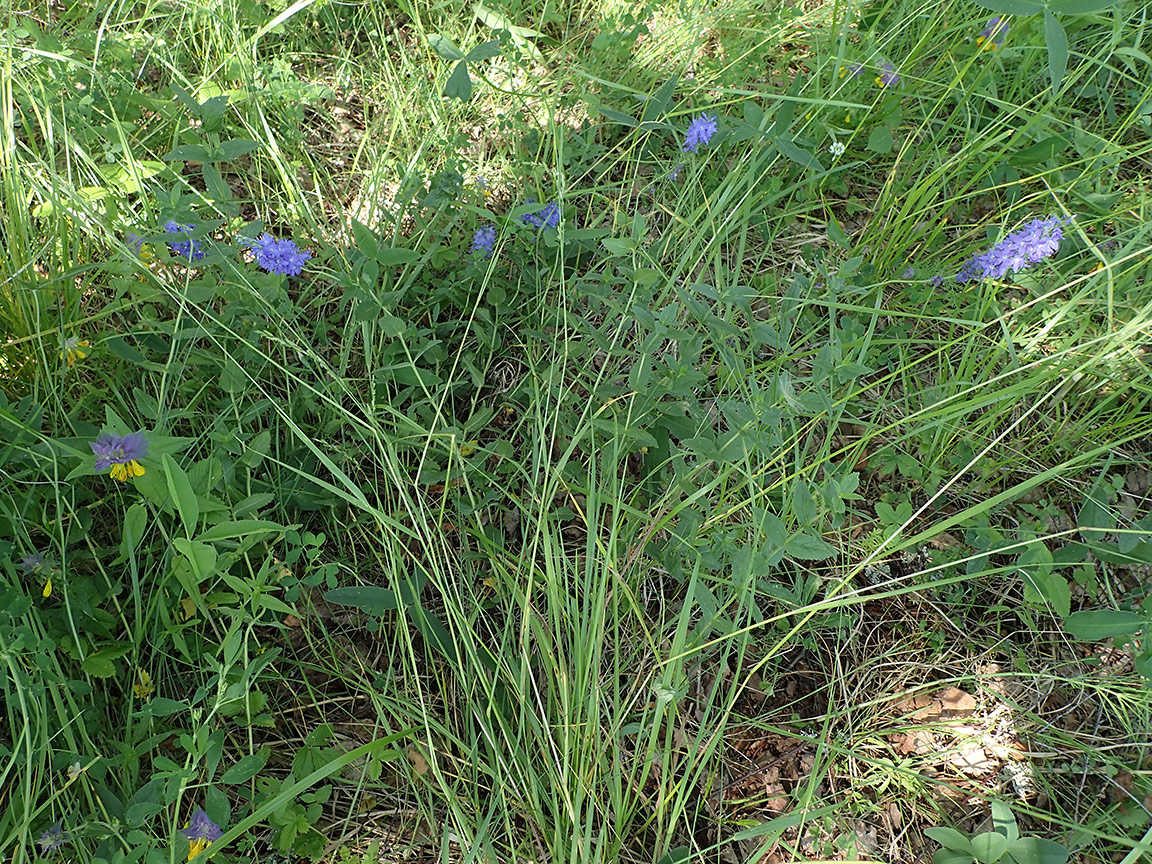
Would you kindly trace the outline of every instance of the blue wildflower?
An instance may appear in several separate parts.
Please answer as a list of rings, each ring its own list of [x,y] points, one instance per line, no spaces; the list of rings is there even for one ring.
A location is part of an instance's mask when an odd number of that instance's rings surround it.
[[[1062,227],[1066,220],[1061,217],[1053,216],[1044,219],[1034,219],[1017,231],[1010,234],[990,249],[969,258],[961,268],[956,277],[957,282],[979,281],[985,278],[1000,279],[1010,272],[1015,273],[1055,254],[1063,235]]]
[[[202,259],[205,254],[201,249],[198,241],[194,239],[190,239],[182,241],[168,241],[169,248],[176,254],[186,258],[190,261],[196,261]],[[191,234],[194,229],[191,224],[183,224],[172,221],[163,224],[163,230],[170,235]]]
[[[46,857],[54,853],[64,846],[69,840],[68,834],[63,831],[61,823],[58,822],[43,832],[38,841],[37,841],[41,848],[41,856]]]
[[[910,265],[908,265],[902,275],[902,278],[906,280],[913,279],[915,276],[915,272],[914,268]]]
[[[122,436],[110,435],[103,435],[94,442],[90,442],[91,451],[98,457],[95,463],[96,470],[111,469],[109,476],[123,482],[132,477],[142,476],[146,470],[137,462],[147,454],[147,444],[142,431]]]
[[[90,346],[90,342],[75,336],[64,338],[62,345],[62,349],[59,356],[66,361],[67,365],[71,367],[75,364],[77,360],[81,360],[87,357]]]
[[[685,141],[682,146],[682,151],[696,153],[701,145],[707,145],[717,130],[716,116],[703,113],[691,122],[688,128]]]
[[[496,231],[494,226],[490,225],[485,225],[476,230],[473,236],[471,249],[472,253],[483,252],[485,258],[490,258],[493,253],[496,240]]]
[[[193,814],[185,828],[180,832],[190,841],[189,861],[222,836],[223,830],[210,819],[202,808],[198,808]]]
[[[550,202],[542,208],[534,212],[522,214],[519,219],[524,223],[539,228],[545,227],[556,228],[561,220],[561,210],[557,202]],[[536,203],[534,198],[530,197],[526,203],[531,204]]]
[[[37,552],[29,555],[22,558],[20,565],[24,572],[31,575],[35,575],[45,568],[46,562],[45,554],[41,552]]]
[[[863,74],[864,68],[862,64],[855,62],[849,62],[841,69],[840,77],[843,78],[849,75],[853,78],[857,78]]]
[[[1008,30],[1008,22],[999,16],[994,16],[988,20],[985,27],[976,38],[977,45],[982,45],[984,50],[989,50],[1001,46],[1005,40]]]
[[[879,65],[880,73],[875,80],[878,85],[884,87],[889,87],[893,86],[899,82],[900,77],[894,66],[890,63],[886,61],[882,61]]]
[[[944,281],[943,276],[937,274],[932,277],[929,281],[930,285],[934,288],[938,288],[942,286]]]
[[[255,255],[257,264],[267,272],[293,276],[298,276],[302,272],[305,262],[313,256],[309,250],[300,250],[293,240],[279,240],[265,231],[258,239],[246,241]]]

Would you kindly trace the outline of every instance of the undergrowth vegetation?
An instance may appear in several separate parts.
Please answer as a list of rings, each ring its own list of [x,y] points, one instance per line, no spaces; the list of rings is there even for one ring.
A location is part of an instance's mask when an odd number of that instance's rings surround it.
[[[556,862],[1138,862],[1152,857],[1152,415],[1149,174],[1152,139],[1148,7],[1134,0],[808,2],[446,3],[210,0],[92,3],[12,3],[4,15],[0,230],[0,660],[5,668],[0,746],[0,857],[11,862],[331,861]]]

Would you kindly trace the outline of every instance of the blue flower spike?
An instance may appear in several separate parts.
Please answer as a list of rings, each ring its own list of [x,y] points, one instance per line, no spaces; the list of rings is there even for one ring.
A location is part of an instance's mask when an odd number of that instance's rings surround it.
[[[168,245],[172,252],[191,261],[197,261],[205,257],[198,241],[190,238],[186,240],[167,240]],[[164,231],[169,235],[190,235],[194,229],[194,225],[178,223],[174,221],[168,221],[162,226]]]
[[[497,238],[495,227],[491,225],[485,225],[476,230],[472,238],[471,253],[483,253],[483,257],[487,258],[491,258]]]
[[[1062,217],[1052,216],[1042,219],[1034,219],[1000,241],[987,251],[974,255],[965,262],[956,277],[956,282],[980,281],[984,279],[1001,279],[1010,273],[1015,273],[1057,253],[1067,220]]]
[[[562,215],[558,202],[553,201],[548,203],[540,209],[534,212],[522,214],[519,219],[524,223],[539,228],[556,228],[560,223]],[[530,197],[525,204],[532,204],[536,203],[534,198]]]
[[[717,116],[703,113],[689,124],[685,140],[681,148],[683,152],[698,153],[699,146],[707,146],[717,130]]]

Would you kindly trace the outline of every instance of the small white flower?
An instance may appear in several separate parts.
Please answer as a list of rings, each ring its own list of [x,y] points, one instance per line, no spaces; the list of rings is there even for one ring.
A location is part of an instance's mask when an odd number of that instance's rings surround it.
[[[845,144],[839,141],[835,141],[830,145],[829,150],[834,157],[839,157],[845,152],[846,148]]]

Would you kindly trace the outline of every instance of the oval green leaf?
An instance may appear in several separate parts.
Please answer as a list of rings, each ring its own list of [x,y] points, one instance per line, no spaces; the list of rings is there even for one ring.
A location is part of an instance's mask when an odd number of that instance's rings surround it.
[[[1064,620],[1064,627],[1068,633],[1080,640],[1092,642],[1110,638],[1132,635],[1144,627],[1148,623],[1144,616],[1132,612],[1119,610],[1092,610],[1073,613]]]

